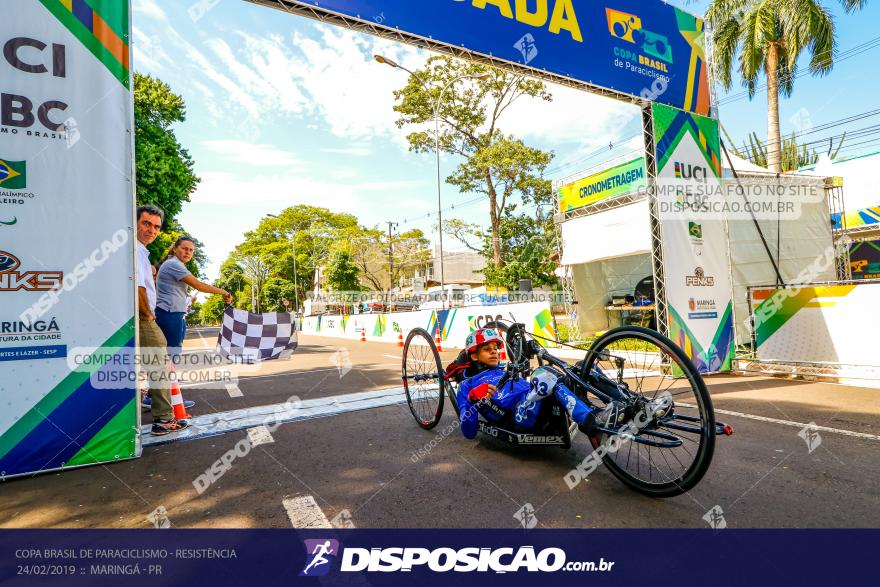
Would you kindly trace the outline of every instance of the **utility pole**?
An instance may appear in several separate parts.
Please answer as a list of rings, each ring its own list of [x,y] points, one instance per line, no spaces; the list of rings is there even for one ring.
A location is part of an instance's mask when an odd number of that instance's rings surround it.
[[[393,274],[393,251],[392,230],[398,227],[398,224],[393,222],[388,221],[388,242],[389,250],[388,248],[389,262],[389,294],[393,289],[393,285],[394,281]]]

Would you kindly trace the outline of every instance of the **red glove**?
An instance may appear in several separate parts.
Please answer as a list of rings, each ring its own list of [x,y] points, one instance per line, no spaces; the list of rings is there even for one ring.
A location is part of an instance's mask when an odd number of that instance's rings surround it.
[[[474,402],[484,400],[489,392],[489,383],[483,383],[473,388],[469,393],[468,397],[469,401]]]

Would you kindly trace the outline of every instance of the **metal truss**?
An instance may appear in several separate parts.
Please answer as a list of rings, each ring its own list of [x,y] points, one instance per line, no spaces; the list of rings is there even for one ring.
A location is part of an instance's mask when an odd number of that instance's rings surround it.
[[[444,54],[522,75],[582,90],[593,94],[644,107],[651,103],[640,97],[598,86],[557,74],[475,51],[397,29],[372,20],[352,17],[340,14],[324,8],[291,0],[244,0],[251,3],[275,9],[321,22],[330,24]]]
[[[565,212],[558,213],[554,215],[554,223],[559,224],[569,220],[602,212],[637,202],[648,198],[648,190],[644,189],[633,193],[604,200]]]
[[[846,228],[846,213],[843,194],[843,182],[838,178],[828,176],[825,180],[825,188],[829,211],[832,215],[839,214],[842,229],[832,230],[832,242],[835,249],[835,263],[838,280],[852,280],[848,232]]]
[[[642,117],[645,148],[645,159],[648,184],[648,191],[651,237],[652,243],[652,263],[655,297],[655,311],[657,330],[665,336],[669,336],[668,312],[664,270],[664,263],[659,202],[655,187],[657,174],[653,113],[650,104],[642,108]]]

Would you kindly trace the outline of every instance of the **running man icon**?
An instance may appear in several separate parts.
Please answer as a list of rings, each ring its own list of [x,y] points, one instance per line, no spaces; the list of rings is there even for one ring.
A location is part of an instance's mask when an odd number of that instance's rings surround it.
[[[326,575],[329,571],[331,567],[330,562],[339,554],[339,541],[331,539],[311,539],[309,540],[304,540],[307,554],[307,558],[306,565],[299,576],[319,576]]]

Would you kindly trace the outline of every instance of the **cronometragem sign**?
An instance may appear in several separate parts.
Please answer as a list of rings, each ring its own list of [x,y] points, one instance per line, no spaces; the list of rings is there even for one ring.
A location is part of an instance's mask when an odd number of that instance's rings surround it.
[[[133,457],[138,454],[137,433],[138,414],[132,357],[134,344],[132,120],[129,62],[129,5],[127,0],[4,0],[0,31],[0,407],[0,478]],[[119,384],[100,384],[101,375],[111,370]]]
[[[621,93],[640,97],[703,115],[709,114],[710,104],[703,20],[658,0],[287,0],[287,4],[307,6],[359,20],[381,28],[404,32],[457,48],[461,48]]]

